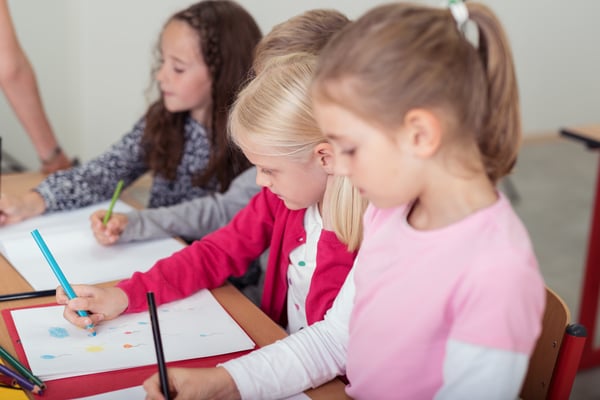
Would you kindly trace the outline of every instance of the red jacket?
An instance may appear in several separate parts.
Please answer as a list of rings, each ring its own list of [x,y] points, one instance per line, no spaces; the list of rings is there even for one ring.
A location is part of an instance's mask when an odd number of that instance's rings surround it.
[[[129,279],[120,282],[117,286],[125,291],[129,299],[128,312],[138,312],[147,309],[146,292],[153,291],[158,305],[189,296],[203,288],[211,289],[221,286],[229,276],[242,276],[251,262],[256,259],[268,248],[269,252],[261,304],[262,310],[274,320],[283,326],[287,324],[286,308],[287,292],[287,272],[290,252],[306,240],[306,234],[303,223],[306,209],[289,210],[281,200],[264,187],[232,220],[228,225],[206,236],[167,258],[160,260],[146,273],[137,272]],[[357,252],[349,252],[332,231],[323,230],[318,243],[316,268],[313,275],[306,301],[307,322],[311,324],[322,319],[330,307],[352,266]]]

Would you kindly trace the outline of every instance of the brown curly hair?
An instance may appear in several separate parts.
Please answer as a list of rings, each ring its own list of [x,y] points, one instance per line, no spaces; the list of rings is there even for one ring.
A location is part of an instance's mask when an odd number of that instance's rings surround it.
[[[240,150],[230,144],[227,137],[227,121],[229,111],[241,84],[245,81],[252,64],[254,48],[262,36],[260,29],[251,15],[237,3],[225,0],[208,0],[196,3],[172,16],[164,26],[175,20],[187,23],[198,35],[200,52],[210,72],[212,81],[212,114],[208,132],[211,148],[210,159],[205,169],[194,178],[194,185],[201,186],[216,178],[220,191],[224,192],[236,176],[251,165]],[[163,176],[168,179],[174,179],[183,153],[185,122],[189,115],[189,111],[177,112],[173,113],[167,110],[162,95],[148,109],[145,116],[146,123],[142,141],[146,162],[153,173]],[[156,53],[158,60],[162,57],[157,44]],[[159,68],[158,61],[152,72]]]

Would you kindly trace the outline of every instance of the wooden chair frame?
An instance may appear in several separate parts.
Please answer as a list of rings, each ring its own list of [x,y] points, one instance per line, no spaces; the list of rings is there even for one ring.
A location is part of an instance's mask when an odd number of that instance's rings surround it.
[[[571,317],[568,307],[560,297],[550,289],[546,288],[547,299],[543,320],[542,331],[530,360],[528,371],[521,392],[520,397],[524,400],[537,400],[541,399],[556,400],[568,400],[580,362],[587,335],[583,325],[570,323]]]

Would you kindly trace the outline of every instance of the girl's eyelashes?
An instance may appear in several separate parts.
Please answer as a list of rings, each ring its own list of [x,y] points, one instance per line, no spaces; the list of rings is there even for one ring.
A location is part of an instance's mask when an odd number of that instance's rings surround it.
[[[335,152],[342,156],[353,156],[356,152],[357,147],[352,143],[347,142],[349,141],[343,140],[345,141],[337,140],[330,140]]]
[[[266,169],[261,168],[261,173],[262,173],[266,175],[272,175],[272,170]]]

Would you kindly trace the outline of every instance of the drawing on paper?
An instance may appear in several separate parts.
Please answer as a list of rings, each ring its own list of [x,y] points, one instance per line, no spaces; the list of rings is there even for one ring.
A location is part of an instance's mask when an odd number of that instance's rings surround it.
[[[153,335],[148,313],[124,314],[113,320],[104,321],[96,326],[97,337],[88,337],[88,332],[70,324],[63,316],[64,306],[50,306],[46,307],[12,310],[11,314],[31,369],[41,379],[49,380],[100,372],[156,364],[156,356],[153,350]],[[165,358],[169,362],[217,355],[248,350],[254,347],[254,343],[212,296],[209,291],[202,291],[194,295],[162,307],[169,310],[160,314],[161,333]]]
[[[122,346],[122,347],[126,349],[138,347],[146,345],[142,343],[134,345],[132,344],[127,343]]]
[[[60,327],[51,327],[48,329],[48,333],[49,333],[51,337],[60,338],[64,338],[69,336],[69,335],[68,331],[64,328]]]
[[[92,353],[96,353],[104,351],[105,349],[103,346],[99,345],[90,345],[85,348],[86,351]]]
[[[200,333],[199,336],[202,337],[207,337],[217,335],[221,335],[224,333],[222,332],[213,332],[211,333]]]
[[[64,354],[54,355],[48,354],[44,354],[40,356],[41,359],[48,360],[54,359],[60,357],[66,356],[70,356],[72,354]]]

